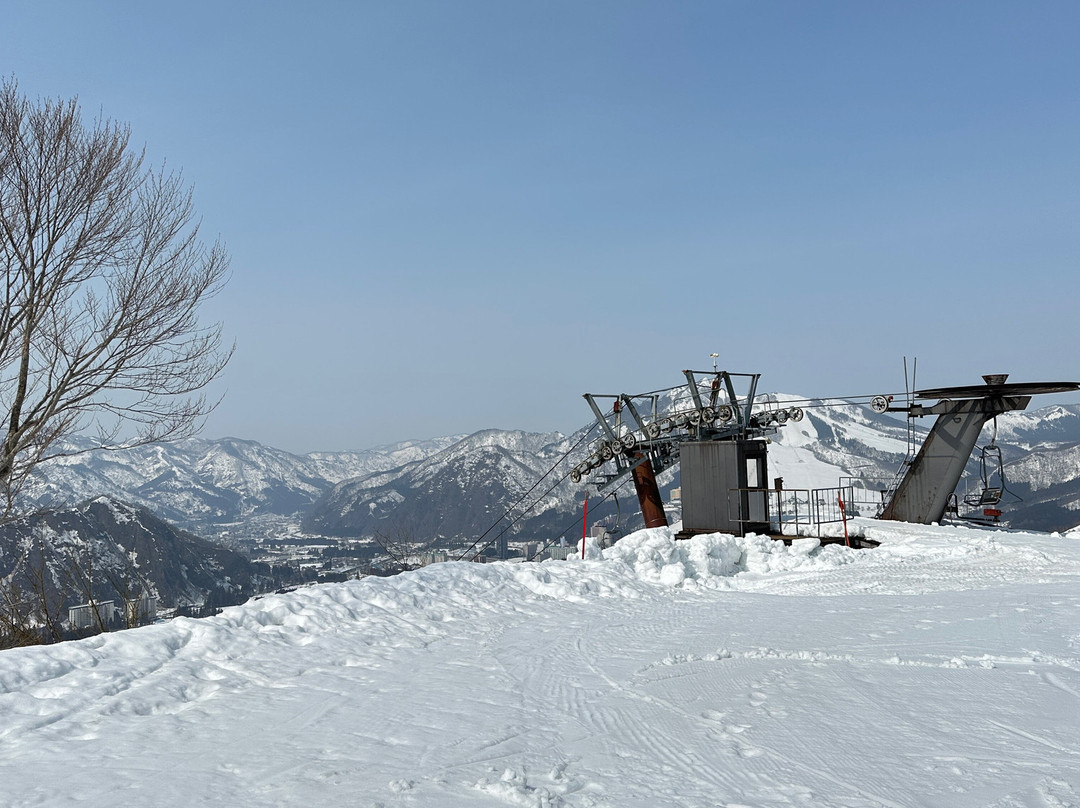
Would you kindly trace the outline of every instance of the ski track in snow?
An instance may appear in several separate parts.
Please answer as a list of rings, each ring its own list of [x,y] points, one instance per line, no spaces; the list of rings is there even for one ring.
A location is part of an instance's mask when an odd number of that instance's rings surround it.
[[[535,564],[442,564],[399,576],[315,587],[266,597],[205,620],[184,619],[73,643],[0,652],[0,805],[273,806],[308,804],[391,806],[842,806],[846,808],[941,806],[1016,808],[1080,806],[1080,539],[858,521],[868,536],[884,542],[876,551],[858,551],[801,540],[791,548],[761,537],[704,536],[676,544],[666,528],[633,534],[602,554],[590,544],[589,560]]]

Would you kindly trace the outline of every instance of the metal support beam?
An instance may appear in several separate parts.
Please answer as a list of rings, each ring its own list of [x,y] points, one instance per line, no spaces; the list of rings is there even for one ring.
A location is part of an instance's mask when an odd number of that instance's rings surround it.
[[[986,421],[1003,412],[1026,409],[1031,396],[993,396],[983,398],[954,401],[944,400],[931,407],[914,406],[912,415],[937,414],[937,420],[880,518],[923,524],[938,522],[943,518],[950,497],[960,479]]]
[[[593,412],[602,428],[611,440],[616,440],[618,436],[607,421],[605,416],[596,403],[592,394],[587,393],[583,395]]]
[[[756,394],[757,385],[760,378],[760,374],[752,374],[750,378],[749,389],[747,396],[747,405],[743,415],[742,426],[744,430],[749,430],[752,411]]]
[[[711,383],[709,404],[714,410],[718,405],[718,401],[720,389],[720,378],[718,372],[714,377]]]
[[[645,427],[646,423],[639,414],[630,396],[626,394],[622,394],[620,397],[624,405],[634,419],[636,424],[636,428],[641,429]]]
[[[661,496],[651,462],[640,462],[632,468],[632,473],[636,491],[646,528],[663,527],[668,525]]]
[[[695,408],[700,411],[703,407],[698,388],[696,377],[694,372],[690,370],[684,370],[683,373],[687,380],[688,389],[694,402]]]

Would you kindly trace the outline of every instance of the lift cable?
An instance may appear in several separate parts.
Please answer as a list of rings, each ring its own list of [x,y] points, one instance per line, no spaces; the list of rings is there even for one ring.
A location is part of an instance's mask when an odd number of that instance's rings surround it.
[[[863,404],[877,397],[877,393],[872,395],[830,396],[786,399],[782,401],[769,401],[764,403],[772,403],[778,406],[790,406],[795,405],[805,408],[825,408]],[[886,398],[894,398],[905,394],[895,393],[885,395]],[[755,398],[763,398],[762,394]]]
[[[516,508],[520,503],[572,453],[584,442],[598,426],[598,422],[593,422],[589,429],[585,430],[582,435],[574,445],[561,457],[526,491],[479,537],[459,556],[457,560],[463,560],[469,553],[473,551],[476,547],[498,524],[509,516],[514,508]],[[511,524],[519,520],[524,514],[529,512],[540,500],[539,499],[516,519]],[[564,480],[569,474],[569,472],[556,483],[556,486]],[[555,486],[554,486],[543,495],[546,496]],[[497,538],[501,537],[501,533]]]
[[[495,543],[519,521],[532,511],[533,508],[567,479],[568,475],[564,475],[554,483],[527,508],[520,514],[508,523],[494,539],[490,540],[476,551],[476,555],[480,555],[485,549]],[[467,555],[472,551],[472,547],[464,553]]]
[[[567,532],[579,523],[579,519],[575,516],[560,533],[546,543],[534,553],[526,558],[526,562],[531,562],[549,548],[556,541],[564,537]],[[618,490],[626,484],[629,480],[625,480],[602,498],[596,505],[602,505],[607,499],[616,495]]]
[[[755,396],[755,403],[770,403],[780,406],[823,407],[834,407],[865,403],[881,395],[889,399],[907,397],[909,393],[865,394],[838,396],[795,397],[787,398],[782,401],[776,400],[777,393],[772,393],[760,393]],[[673,394],[677,391],[687,390],[688,385],[680,385],[662,390],[636,395],[631,398],[654,396],[668,393]],[[699,385],[700,390],[709,391],[705,386]]]
[[[776,393],[762,393],[755,396],[754,405],[771,405],[775,408],[792,407],[796,406],[802,409],[832,408],[848,406],[863,406],[879,396],[889,399],[907,397],[907,393],[873,394],[865,394],[846,396],[831,396],[788,398],[778,401]],[[687,389],[684,385],[659,392],[669,392]],[[692,406],[690,399],[684,396],[683,401]]]

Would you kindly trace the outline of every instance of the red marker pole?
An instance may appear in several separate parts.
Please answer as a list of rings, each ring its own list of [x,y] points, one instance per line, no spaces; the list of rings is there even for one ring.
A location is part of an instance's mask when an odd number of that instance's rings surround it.
[[[846,518],[846,509],[842,498],[842,494],[838,492],[838,502],[842,517],[844,527],[845,539],[845,543],[847,547],[850,547],[850,543]]]
[[[583,522],[582,544],[581,559],[585,560],[585,543],[587,531],[587,514],[588,498],[586,493],[584,505]]]

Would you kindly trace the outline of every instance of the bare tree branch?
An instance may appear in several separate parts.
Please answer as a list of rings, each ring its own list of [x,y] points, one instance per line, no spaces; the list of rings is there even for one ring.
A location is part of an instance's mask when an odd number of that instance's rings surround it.
[[[402,524],[396,524],[393,529],[393,533],[376,530],[373,538],[391,562],[390,569],[394,572],[408,571],[419,568],[422,564],[421,557],[434,546],[436,539],[421,541],[417,540],[412,530]]]
[[[198,317],[201,305],[220,291],[228,276],[228,255],[220,242],[207,247],[200,239],[190,191],[178,173],[144,166],[144,154],[131,148],[129,127],[101,118],[85,124],[77,100],[27,100],[12,79],[0,85],[0,333],[0,481],[7,515],[33,466],[59,453],[61,439],[92,428],[99,449],[136,445],[194,435],[215,405],[199,392],[222,371],[233,351],[222,342],[221,324],[203,325]]]

